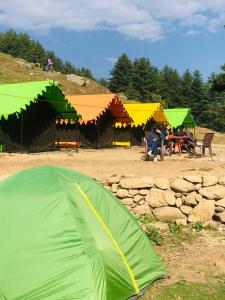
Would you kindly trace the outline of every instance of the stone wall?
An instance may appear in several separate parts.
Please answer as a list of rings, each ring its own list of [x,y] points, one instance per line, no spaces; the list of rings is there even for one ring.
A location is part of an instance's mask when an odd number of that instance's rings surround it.
[[[171,180],[164,178],[140,177],[142,178],[127,177],[114,175],[114,176],[104,179],[102,182],[105,186],[108,189],[119,198],[126,207],[136,215],[147,214],[152,215],[157,219],[161,221],[170,221],[185,225],[185,224],[190,223],[202,222],[206,223],[214,220],[220,222],[225,223],[225,178],[220,178],[213,176],[184,176],[184,177]]]

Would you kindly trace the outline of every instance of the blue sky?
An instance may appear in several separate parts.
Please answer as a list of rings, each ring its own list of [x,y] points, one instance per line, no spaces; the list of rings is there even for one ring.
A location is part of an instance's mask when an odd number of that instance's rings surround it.
[[[166,64],[176,68],[181,72],[188,68],[192,71],[199,69],[205,78],[212,72],[218,72],[221,65],[225,63],[225,30],[223,26],[225,22],[225,0],[116,0],[112,1],[106,0],[8,0],[0,4],[0,26],[1,30],[12,28],[18,31],[26,31],[35,39],[39,40],[46,48],[53,51],[62,58],[70,61],[77,66],[90,68],[97,78],[107,77],[117,57],[123,53],[127,53],[132,58],[144,56],[149,58],[153,64],[161,68]]]

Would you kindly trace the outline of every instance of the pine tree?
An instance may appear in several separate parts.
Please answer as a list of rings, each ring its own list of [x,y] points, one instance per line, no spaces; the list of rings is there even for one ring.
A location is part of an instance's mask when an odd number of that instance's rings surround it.
[[[126,54],[122,54],[118,59],[113,68],[110,74],[111,74],[111,78],[109,80],[109,87],[112,92],[122,92],[126,94],[127,90],[130,88],[131,80],[133,69],[132,61],[130,60]]]

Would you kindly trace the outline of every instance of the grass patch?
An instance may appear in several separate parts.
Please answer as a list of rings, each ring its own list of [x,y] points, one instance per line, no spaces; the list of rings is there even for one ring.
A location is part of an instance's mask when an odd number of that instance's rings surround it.
[[[221,282],[211,283],[189,283],[185,281],[180,281],[170,286],[165,287],[156,285],[151,288],[146,293],[141,299],[144,300],[153,300],[151,299],[158,300],[214,300],[225,299],[225,277]]]

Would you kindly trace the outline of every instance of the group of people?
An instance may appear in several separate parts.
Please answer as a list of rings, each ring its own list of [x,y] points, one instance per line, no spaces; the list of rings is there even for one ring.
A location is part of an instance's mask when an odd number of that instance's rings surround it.
[[[170,154],[175,151],[175,140],[170,136],[183,136],[185,137],[182,142],[181,149],[187,151],[190,155],[194,155],[195,141],[195,139],[193,135],[188,129],[184,129],[181,127],[177,128],[173,130],[172,129],[170,125],[164,126],[166,125],[156,125],[152,127],[150,131],[145,131],[146,137],[145,135],[145,140],[147,144],[147,153],[145,159],[148,160],[152,158],[154,162],[157,162],[158,149],[161,149],[161,151],[169,152]]]

